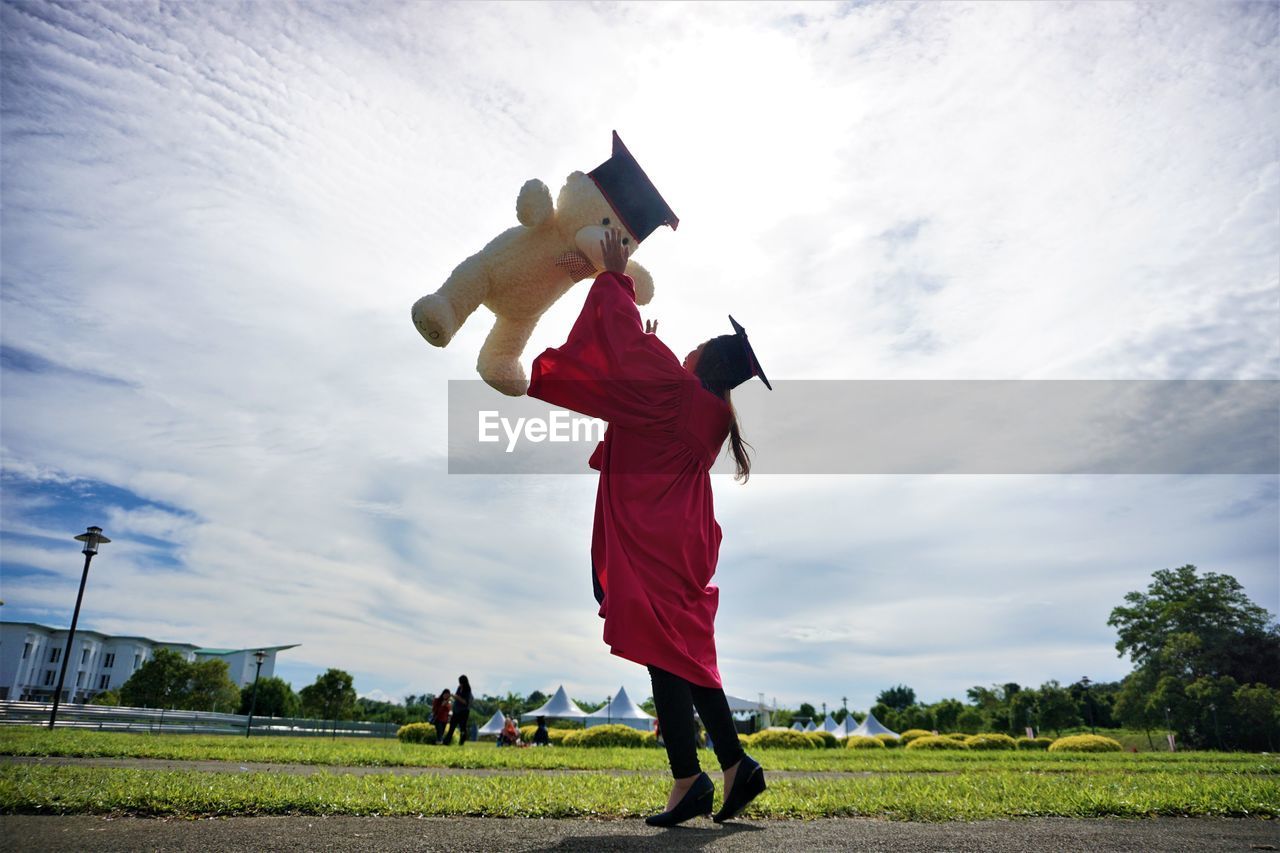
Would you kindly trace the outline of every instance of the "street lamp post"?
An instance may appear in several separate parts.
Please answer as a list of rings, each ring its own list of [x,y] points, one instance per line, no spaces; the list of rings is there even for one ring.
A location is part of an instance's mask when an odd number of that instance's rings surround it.
[[[606,696],[606,704],[607,724],[611,724],[611,709],[612,695]]]
[[[261,669],[264,661],[267,656],[267,652],[263,650],[259,650],[254,653],[256,661],[256,671],[251,696],[251,705],[246,728],[246,737],[247,739],[250,735],[254,714],[256,710],[256,692]]]
[[[84,543],[82,550],[85,557],[81,580],[69,632],[63,654],[57,686],[53,698],[51,714],[48,726],[54,729],[60,699],[64,685],[68,661],[72,654],[74,638],[91,559],[98,552],[98,546],[112,541],[102,535],[101,527],[90,526],[85,533],[73,538]]]
[[[1093,705],[1089,689],[1092,682],[1088,676],[1083,676],[1079,682],[1082,686],[1084,695],[1085,705],[1091,732],[1096,733],[1093,716]]]

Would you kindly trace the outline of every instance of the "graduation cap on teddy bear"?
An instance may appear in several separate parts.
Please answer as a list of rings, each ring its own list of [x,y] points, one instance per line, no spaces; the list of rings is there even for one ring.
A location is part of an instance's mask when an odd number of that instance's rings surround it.
[[[668,225],[675,231],[679,220],[622,141],[615,129],[612,138],[612,154],[610,158],[588,174],[612,208],[626,229],[638,242],[642,241],[661,225]]]

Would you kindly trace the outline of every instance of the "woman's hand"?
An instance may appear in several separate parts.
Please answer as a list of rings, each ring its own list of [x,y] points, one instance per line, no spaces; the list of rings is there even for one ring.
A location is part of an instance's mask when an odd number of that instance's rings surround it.
[[[604,239],[600,244],[604,263],[606,271],[613,272],[619,274],[624,274],[629,254],[628,248],[622,244],[621,229],[613,228],[608,231]]]
[[[651,320],[646,320],[645,325],[645,332],[648,334],[656,334],[658,326],[658,321],[655,319]]]

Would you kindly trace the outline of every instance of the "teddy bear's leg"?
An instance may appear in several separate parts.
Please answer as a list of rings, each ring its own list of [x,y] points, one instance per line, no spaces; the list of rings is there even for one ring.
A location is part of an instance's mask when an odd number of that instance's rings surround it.
[[[497,316],[495,324],[485,341],[479,353],[477,369],[482,378],[491,386],[509,396],[522,396],[527,392],[528,380],[519,359],[539,318],[514,320]]]
[[[427,342],[438,347],[446,346],[460,327],[486,296],[489,282],[487,274],[482,265],[470,258],[457,266],[442,286],[434,293],[421,298],[413,305],[412,318],[415,326]]]

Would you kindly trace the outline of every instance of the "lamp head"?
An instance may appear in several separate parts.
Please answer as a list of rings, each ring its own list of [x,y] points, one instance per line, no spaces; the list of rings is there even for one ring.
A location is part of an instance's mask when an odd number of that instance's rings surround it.
[[[254,656],[258,664],[262,664],[268,655],[268,653],[264,650],[259,650],[254,653]]]
[[[73,538],[84,543],[82,553],[89,555],[93,555],[98,554],[98,545],[109,543],[110,539],[102,535],[102,528],[95,526],[90,526],[85,533]]]

